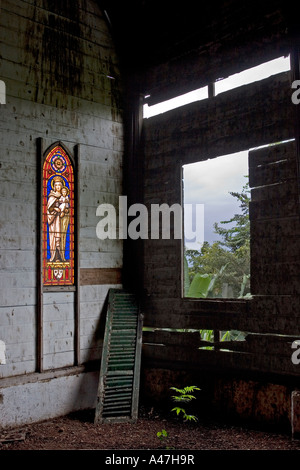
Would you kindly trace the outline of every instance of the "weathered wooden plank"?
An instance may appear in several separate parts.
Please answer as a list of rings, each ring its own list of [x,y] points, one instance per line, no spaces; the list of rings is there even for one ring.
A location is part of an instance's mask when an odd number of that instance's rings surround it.
[[[65,367],[69,367],[74,365],[74,353],[75,352],[71,351],[69,352],[59,353],[57,352],[53,354],[50,354],[44,355],[43,360],[43,370],[59,369],[60,368]]]
[[[1,305],[5,307],[24,306],[30,305],[34,305],[36,300],[36,288],[20,287],[15,287],[10,289],[0,288],[0,297],[2,300]]]
[[[29,316],[28,321],[24,318],[24,323],[21,319],[17,322],[11,321],[7,324],[1,327],[1,337],[5,344],[5,350],[6,364],[2,364],[0,370],[0,376],[2,377],[33,372],[35,369],[36,360],[35,359],[36,350],[35,339],[35,316]],[[16,307],[10,315],[10,321],[14,316],[14,310],[18,310]]]
[[[290,78],[288,73],[284,73],[222,94],[213,99],[190,104],[155,117],[144,124],[145,138],[145,153],[158,160],[162,154],[167,155],[173,155],[174,160],[180,158],[183,164],[247,149],[272,142],[280,141],[294,137],[293,118],[293,109],[290,103]]]
[[[49,29],[51,24],[53,30],[61,29],[65,31],[65,36],[76,36],[82,40],[92,40],[95,45],[99,44],[104,47],[111,49],[111,54],[115,54],[111,44],[111,38],[109,34],[103,17],[96,20],[94,16],[82,11],[78,4],[71,12],[66,5],[60,12],[56,11],[49,11],[42,5],[32,5],[18,0],[14,3],[9,1],[3,0],[2,5],[2,10],[6,17],[11,15],[14,22],[10,24],[12,29],[15,24],[15,19],[19,19],[19,22],[31,22],[31,28],[28,28],[30,32],[36,31],[34,28],[41,24],[48,25]]]
[[[91,225],[85,225],[85,223],[81,224],[80,231],[80,250],[88,255],[90,253],[99,253],[99,251],[103,254],[103,258],[101,258],[100,262],[100,266],[105,267],[109,267],[113,268],[115,265],[119,266],[120,262],[120,257],[122,254],[122,240],[114,239],[116,240],[110,239],[100,240],[96,235],[96,225],[92,224],[92,221],[89,221]],[[111,254],[112,258],[110,264],[106,257],[105,253]],[[119,254],[118,260],[116,261],[113,254]],[[93,208],[88,208],[92,211],[93,211]],[[101,219],[97,219],[97,222]]]
[[[101,244],[99,243],[98,251],[94,252],[91,248],[90,251],[85,253],[82,257],[82,261],[81,265],[82,269],[98,269],[99,266],[103,266],[103,269],[118,269],[121,263],[120,261],[122,254],[121,249],[113,249],[113,246],[110,251],[106,251],[102,253],[99,253],[99,247],[101,250]]]
[[[300,263],[297,261],[285,261],[281,262],[271,261],[267,264],[265,263],[253,262],[251,266],[251,273],[252,277],[251,284],[251,291],[255,295],[289,295],[300,294],[299,278],[300,276]]]
[[[300,325],[298,321],[299,301],[299,296],[295,295],[278,295],[262,296],[254,296],[252,300],[247,301],[242,304],[239,302],[206,300],[185,301],[179,302],[177,297],[171,298],[149,296],[144,306],[144,323],[146,327],[163,328],[194,329],[217,329],[225,331],[232,329],[249,332],[274,333],[280,333],[288,335],[300,334]]]
[[[192,348],[200,346],[200,335],[199,331],[193,332],[194,333],[188,332],[190,333],[184,331],[180,332],[172,331],[165,331],[156,329],[158,330],[152,331],[143,330],[143,344],[150,344],[148,343],[156,344],[171,345],[175,345]]]
[[[16,124],[15,119],[10,127],[8,115],[8,121],[1,123],[1,128],[11,133],[13,128],[26,142],[28,134],[39,136],[43,135],[47,133],[54,136],[57,132],[65,134],[64,139],[70,141],[74,141],[74,132],[76,132],[79,143],[87,145],[92,145],[99,148],[103,147],[112,151],[119,152],[123,152],[123,140],[121,135],[121,131],[116,131],[121,127],[109,120],[102,119],[100,124],[95,125],[93,117],[85,116],[84,121],[90,121],[90,133],[86,135],[78,130],[78,125],[66,120],[64,124],[59,124],[54,121],[48,121],[44,119],[39,120],[34,117],[24,120],[20,123]],[[39,90],[37,86],[36,89],[26,84],[16,82],[10,79],[6,79],[7,92],[10,97],[10,89],[14,96],[23,99],[27,99],[34,95]],[[54,98],[47,89],[45,89],[45,96],[41,99],[48,105],[55,105],[50,101]],[[85,99],[89,101],[99,102],[98,108],[102,108],[102,99],[90,96]],[[68,94],[58,94],[58,99],[68,100]],[[69,102],[69,107],[74,107],[74,103]],[[47,101],[47,94],[49,94],[49,101]],[[73,102],[73,97],[69,97]]]
[[[7,351],[13,357],[15,353],[13,345],[15,341],[18,344],[22,345],[22,347],[26,349],[26,346],[28,343],[30,350],[33,344],[34,346],[35,328],[35,322],[28,323],[21,325],[10,325],[2,327],[1,330],[2,337],[6,345],[11,345],[9,349],[7,346]],[[16,355],[18,350],[16,346]]]
[[[73,304],[74,298],[74,293],[72,292],[68,292],[64,291],[62,292],[46,292],[43,294],[44,302],[44,306],[48,305],[53,306],[60,304]]]
[[[255,240],[263,239],[272,241],[277,242],[283,238],[287,239],[291,238],[296,244],[295,239],[296,241],[300,234],[300,222],[298,216],[294,216],[290,217],[282,217],[277,219],[275,218],[267,220],[257,220],[253,219],[251,222],[251,238]]]
[[[153,311],[154,315],[157,312],[168,312],[172,311],[175,315],[182,315],[183,320],[187,319],[195,314],[197,316],[192,319],[196,318],[201,322],[201,317],[205,318],[207,314],[211,318],[217,314],[221,319],[223,315],[230,314],[236,314],[240,315],[247,314],[249,302],[244,300],[238,299],[232,301],[221,299],[203,299],[199,301],[198,299],[181,299],[177,297],[173,297],[167,294],[163,297],[159,298],[153,295],[145,298],[145,308],[149,311]],[[189,323],[186,328],[193,328]],[[145,323],[148,327],[152,324]],[[166,327],[171,327],[169,323]],[[177,326],[172,327],[177,328]]]
[[[259,331],[262,333],[266,333],[270,332],[286,334],[287,335],[300,334],[300,328],[297,321],[299,313],[299,295],[284,295],[277,294],[272,296],[268,295],[254,295],[252,300],[248,305],[248,314],[250,318],[254,318],[258,323]]]
[[[86,76],[86,93],[91,93],[91,91],[88,92],[88,87],[95,88],[92,92],[98,96],[103,96],[104,103],[110,91],[112,77],[110,78],[109,74],[114,74],[118,79],[118,75],[111,71],[110,71],[112,63],[106,63],[104,58],[99,70],[96,70],[93,66],[95,59],[99,60],[99,56],[104,55],[100,50],[95,47],[95,56],[85,57],[82,64],[83,65],[77,65]],[[34,86],[40,69],[37,66],[31,67],[22,61],[22,48],[18,44],[16,45],[7,43],[2,49],[3,51],[3,62],[0,68],[1,72],[6,76],[4,78],[15,75],[15,77],[25,77],[30,86]],[[50,76],[54,79],[54,73],[51,69],[51,64],[46,62],[43,67],[44,73]],[[38,52],[39,39],[35,40],[33,37],[32,42],[36,44],[34,46]],[[61,74],[61,79],[67,79],[68,76],[66,71]],[[2,33],[0,39],[6,40],[5,31],[1,29]],[[28,36],[25,36],[24,41],[28,41]],[[88,51],[91,44],[87,44]],[[76,55],[76,54],[77,50],[72,52]],[[101,68],[103,71],[101,74]],[[12,73],[14,70],[15,74]]]
[[[61,303],[54,301],[53,304],[44,304],[44,313],[43,317],[45,322],[54,323],[58,321],[74,321],[74,314],[73,301],[71,302]]]
[[[292,196],[290,195],[286,196],[286,195],[276,198],[257,202],[258,201],[252,202],[251,200],[249,207],[249,214],[250,220],[283,218],[297,216],[299,212],[299,199],[296,193]]]
[[[93,338],[97,341],[101,339],[100,336],[100,332],[99,330],[100,326],[100,322],[102,311],[101,312],[102,309],[98,306],[97,310],[96,308],[92,311],[91,310],[90,316],[86,316],[86,312],[83,309],[81,303],[81,310],[84,315],[81,319],[82,319],[81,334],[81,336],[85,338],[85,341],[91,342]],[[93,317],[92,315],[93,312]]]
[[[17,264],[14,269],[6,269],[0,270],[0,283],[1,287],[6,289],[17,288],[20,286],[31,288],[35,288],[36,284],[36,273],[31,270],[22,270],[27,272],[24,273],[19,270]]]
[[[251,238],[251,257],[254,269],[256,264],[264,263],[265,264],[272,263],[276,259],[278,263],[287,262],[292,262],[299,258],[300,225],[298,217],[290,217],[292,218],[272,219],[257,219],[251,221],[251,234],[254,234]],[[281,242],[281,240],[286,240],[286,243]]]
[[[71,339],[74,335],[74,316],[71,320],[67,319],[63,319],[59,321],[58,320],[52,321],[44,319],[43,325],[44,339],[62,338]],[[73,304],[70,308],[74,309]]]
[[[287,182],[276,183],[268,186],[264,186],[251,189],[251,202],[257,202],[277,199],[279,201],[282,197],[291,198],[295,197],[298,193],[297,183],[296,178],[294,180],[290,180]]]
[[[120,268],[81,268],[80,273],[80,285],[86,285],[117,284],[121,284],[122,277]]]
[[[35,372],[36,370],[36,360],[30,360],[26,361],[23,357],[20,362],[1,365],[0,372],[0,377],[2,380],[8,377],[11,378],[19,376],[23,376],[27,374],[31,374]]]
[[[286,142],[279,142],[276,144],[269,145],[262,148],[256,149],[249,151],[249,155],[248,160],[250,172],[254,168],[260,166],[266,165],[287,160],[294,160],[296,156],[296,144],[294,138],[292,141]]]
[[[46,130],[55,129],[59,127],[69,133],[76,132],[85,125],[90,128],[91,135],[98,133],[98,147],[109,148],[108,143],[112,141],[112,137],[116,140],[123,140],[123,124],[102,116],[102,120],[97,116],[85,114],[83,116],[75,111],[64,112],[54,111],[47,108],[39,113],[35,110],[34,106],[24,109],[24,116],[27,119],[22,119],[21,122],[16,121],[15,110],[9,105],[5,111],[5,115],[0,116],[0,124],[2,128],[11,130],[15,128],[18,133],[27,132],[37,132],[38,130],[42,133],[46,133]],[[108,176],[114,176],[112,167]],[[91,171],[90,174],[95,175],[100,174]],[[55,122],[48,121],[55,117]],[[38,119],[40,113],[43,120]],[[83,166],[83,171],[87,164],[86,162]],[[28,112],[31,107],[32,115]],[[111,154],[117,152],[110,150]],[[9,81],[7,87],[9,93]],[[117,176],[120,176],[117,170]],[[18,170],[23,171],[20,167]],[[96,102],[98,100],[94,97]]]
[[[168,368],[172,370],[178,368],[188,371],[197,370],[202,372],[206,370],[213,372],[214,370],[233,371],[247,370],[248,372],[259,371],[263,373],[289,375],[299,376],[300,372],[299,367],[292,362],[291,357],[293,351],[284,355],[278,354],[271,355],[267,354],[256,354],[245,352],[236,351],[191,349],[188,355],[187,349],[174,346],[163,347],[147,345],[143,345],[143,361],[144,367],[155,367]]]
[[[34,173],[34,165],[24,164],[22,169],[16,166],[16,161],[7,162],[1,159],[1,171],[0,175],[1,183],[6,181],[11,181],[13,184],[18,183],[25,183],[24,192],[26,192],[28,185],[36,184],[36,176]],[[30,204],[34,204],[32,199]],[[3,144],[4,142],[4,135],[3,137]]]
[[[255,265],[266,264],[272,263],[275,259],[279,263],[290,263],[295,261],[295,259],[299,259],[300,251],[300,238],[296,236],[292,236],[289,241],[286,245],[281,244],[275,239],[270,239],[269,242],[262,251],[262,241],[257,240],[251,242],[251,253],[254,272],[255,272]]]
[[[66,36],[74,36],[81,40],[91,41],[96,45],[100,45],[104,48],[110,49],[110,55],[116,55],[111,43],[111,38],[108,32],[103,16],[100,20],[82,10],[78,5],[70,11],[67,5],[63,7],[60,11],[49,11],[42,6],[34,5],[30,6],[25,2],[16,1],[16,5],[5,1],[3,11],[7,13],[6,8],[8,11],[13,11],[16,16],[21,15],[21,21],[25,18],[27,22],[31,23],[30,31],[35,31],[34,27],[39,25],[39,24],[51,25],[54,30],[59,29],[64,31]]]
[[[293,336],[265,334],[266,335],[254,334],[248,334],[245,342],[249,351],[251,351],[259,353],[259,351],[264,352],[267,354],[281,355],[285,355],[290,357],[292,352],[292,344],[295,340],[299,340],[299,336]]]
[[[14,100],[20,100],[30,104],[31,102],[34,107],[33,97],[37,97],[39,104],[54,107],[56,103],[59,109],[72,109],[85,115],[93,115],[109,119],[107,120],[121,121],[120,117],[117,119],[119,112],[116,107],[115,111],[109,100],[107,93],[102,97],[99,95],[97,99],[94,93],[87,89],[86,96],[82,94],[80,97],[75,97],[67,93],[63,93],[63,90],[54,95],[49,88],[40,88],[36,86],[27,85],[23,82],[19,82],[9,76],[6,77],[5,69],[0,73],[5,80],[7,92],[7,102],[8,106]],[[117,139],[113,139],[107,147],[114,151],[122,151],[122,146],[123,142]],[[74,133],[71,123],[67,123],[59,130],[54,121],[49,127],[54,128],[59,132],[59,136],[64,129],[70,127],[70,132]],[[88,145],[92,145],[99,148],[101,143],[90,142],[87,135],[79,142]],[[73,134],[69,134],[63,139],[69,140],[75,143]],[[35,129],[36,135],[46,135]],[[53,140],[58,137],[54,132]],[[82,132],[79,132],[79,136],[83,137]],[[40,122],[44,122],[44,118]],[[31,132],[29,128],[27,132]],[[9,130],[7,125],[6,129]],[[49,128],[48,133],[49,136]]]
[[[70,337],[71,338],[64,338],[66,337],[60,338],[55,336],[55,339],[51,338],[51,339],[48,338],[44,340],[43,347],[44,356],[49,355],[55,354],[57,353],[62,354],[66,353],[69,354],[70,352],[74,354],[74,338]]]
[[[0,306],[0,327],[6,327],[11,326],[16,329],[22,329],[22,325],[35,324],[36,317],[36,312],[35,305],[30,305],[26,306],[20,306],[8,307]]]
[[[102,348],[102,344],[103,343],[99,342],[99,346],[90,347],[84,348],[83,346],[80,350],[80,354],[81,360],[84,364],[93,362],[98,363],[101,358]],[[81,339],[82,341],[82,336]]]
[[[232,329],[244,329],[238,327],[241,322],[242,325],[244,316],[232,313],[228,314],[224,313],[223,315],[217,313],[213,314],[200,312],[199,310],[189,314],[184,313],[184,309],[180,313],[180,307],[175,299],[164,299],[169,303],[169,308],[165,308],[164,302],[158,302],[157,305],[158,309],[154,309],[151,311],[145,308],[145,325],[148,327],[155,328],[198,329],[204,329],[213,330],[219,328],[223,330]],[[172,317],[169,313],[172,312]]]
[[[263,335],[247,333],[244,341],[236,341],[232,340],[228,341],[216,341],[210,342],[204,341],[200,341],[200,336],[199,332],[189,333],[169,332],[156,330],[155,332],[149,332],[145,331],[143,335],[143,344],[162,346],[169,348],[171,346],[176,346],[177,350],[180,351],[180,347],[185,348],[188,346],[190,350],[195,349],[205,349],[207,348],[226,351],[238,351],[246,353],[287,356],[290,358],[292,353],[292,344],[295,340],[299,340],[299,336],[270,335]]]
[[[251,188],[261,186],[284,182],[294,181],[296,177],[297,171],[296,162],[296,158],[293,159],[280,161],[266,165],[261,165],[256,167],[250,168],[249,175],[249,184]]]
[[[42,359],[41,369],[52,368],[54,364],[60,364],[60,367],[74,365],[76,352],[75,345],[76,328],[75,317],[75,294],[72,292],[48,292],[43,294],[43,314],[40,320],[42,331],[41,339],[42,349]],[[56,357],[57,354],[60,358]],[[72,355],[72,360],[70,359]]]
[[[80,172],[82,177],[88,179],[91,175],[101,177],[106,177],[110,178],[119,179],[122,168],[122,161],[119,153],[106,150],[104,155],[100,155],[100,161],[87,161],[81,162],[81,168]],[[113,152],[113,156],[111,155]]]
[[[109,286],[107,285],[87,285],[85,286],[81,286],[81,303],[87,302],[88,303],[93,302],[91,303],[98,302],[100,307],[104,304],[107,294],[109,290]]]

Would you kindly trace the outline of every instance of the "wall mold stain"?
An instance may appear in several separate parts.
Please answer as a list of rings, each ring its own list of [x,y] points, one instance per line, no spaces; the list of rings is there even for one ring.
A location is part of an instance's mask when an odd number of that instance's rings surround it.
[[[28,64],[35,64],[33,67],[36,72],[36,76],[37,82],[36,87],[35,101],[45,102],[47,96],[51,96],[51,92],[58,91],[62,91],[66,97],[67,94],[73,95],[80,94],[82,90],[82,81],[83,55],[81,46],[82,36],[79,8],[77,2],[66,1],[61,3],[55,2],[50,0],[46,0],[44,9],[35,6],[32,18],[26,34],[27,41],[25,46],[26,54]]]

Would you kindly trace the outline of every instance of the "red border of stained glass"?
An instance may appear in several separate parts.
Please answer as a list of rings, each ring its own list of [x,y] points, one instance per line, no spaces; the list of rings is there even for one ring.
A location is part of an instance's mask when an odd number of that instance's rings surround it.
[[[75,255],[74,234],[75,213],[74,202],[74,169],[70,158],[64,149],[59,144],[49,151],[44,160],[42,176],[43,180],[42,189],[42,264],[43,282],[44,286],[66,286],[74,285],[74,259]],[[70,207],[69,212],[70,217],[69,222],[67,240],[67,250],[68,255],[65,260],[57,259],[50,262],[49,245],[48,220],[47,215],[47,203],[49,191],[49,186],[53,177],[58,176],[64,179],[65,183],[69,190]]]

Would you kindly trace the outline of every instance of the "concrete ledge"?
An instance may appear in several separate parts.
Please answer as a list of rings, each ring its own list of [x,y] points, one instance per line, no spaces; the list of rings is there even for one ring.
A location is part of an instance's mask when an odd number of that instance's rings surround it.
[[[39,375],[39,381],[37,379],[24,383],[24,378],[17,383],[2,387],[2,382],[0,382],[0,411],[1,419],[0,428],[7,428],[50,419],[83,409],[88,409],[95,408],[96,404],[99,373],[95,371],[72,374],[63,374],[61,370],[60,375],[52,376],[44,377],[48,374],[32,374],[31,379],[33,375]]]

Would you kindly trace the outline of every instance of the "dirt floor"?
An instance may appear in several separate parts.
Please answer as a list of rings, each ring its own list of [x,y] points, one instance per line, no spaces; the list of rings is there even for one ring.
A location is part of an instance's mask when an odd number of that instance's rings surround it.
[[[293,439],[289,433],[273,432],[225,423],[218,423],[209,419],[200,420],[196,423],[184,423],[174,415],[158,412],[151,409],[142,408],[139,413],[138,421],[134,423],[94,424],[94,410],[74,413],[70,415],[20,427],[14,429],[0,430],[0,450],[12,451],[25,450],[105,450],[109,449],[124,450],[136,449],[153,450],[159,449],[218,450],[282,450],[287,451],[300,450],[300,440]],[[168,435],[162,443],[156,434],[163,429],[167,431]]]

